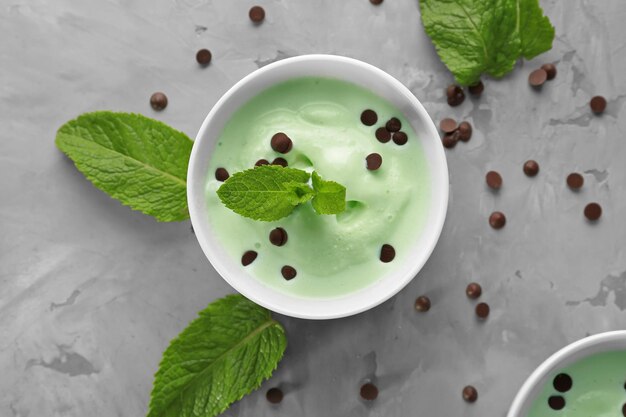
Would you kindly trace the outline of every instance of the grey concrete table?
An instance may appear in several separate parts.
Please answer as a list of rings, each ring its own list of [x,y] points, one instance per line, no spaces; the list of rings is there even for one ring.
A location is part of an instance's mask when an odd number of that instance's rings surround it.
[[[268,13],[261,27],[252,27],[247,15],[251,0],[0,0],[0,417],[83,416],[144,416],[154,373],[166,344],[209,302],[232,291],[206,261],[187,222],[165,225],[124,207],[93,187],[54,146],[55,131],[62,123],[85,111],[104,109],[139,112],[162,120],[192,136],[218,97],[244,75],[277,59],[307,53],[330,53],[351,56],[379,66],[406,84],[425,105],[435,120],[448,116],[471,121],[476,129],[471,141],[447,152],[451,179],[450,211],[439,245],[421,274],[397,296],[374,310],[347,319],[317,322],[280,317],[290,335],[287,353],[274,377],[226,412],[225,416],[502,416],[525,377],[554,350],[588,334],[626,327],[626,108],[626,8],[621,0],[541,0],[558,33],[552,51],[520,66],[502,81],[487,80],[484,97],[452,109],[444,102],[443,89],[451,80],[421,28],[417,0],[387,0],[377,8],[365,0],[258,0]],[[481,283],[493,313],[485,323],[478,323],[463,290],[472,279]],[[528,72],[545,62],[557,62],[558,76],[538,94],[527,87]],[[370,377],[381,389],[377,401],[365,405],[358,397],[359,386]],[[490,168],[502,172],[505,187],[496,195],[486,189],[483,176]],[[584,221],[582,210],[590,200],[603,204],[604,216],[595,226]],[[148,105],[149,94],[162,89],[170,98],[169,108],[155,114]],[[575,194],[565,187],[565,176],[573,170],[585,174],[585,189]],[[591,116],[587,101],[598,93],[610,101],[603,117]],[[509,222],[502,231],[491,230],[486,220],[491,210],[505,211]],[[267,404],[264,390],[279,384],[287,394],[279,407]],[[207,69],[198,68],[193,55],[204,46],[214,51],[213,63]],[[459,392],[466,383],[478,387],[480,398],[473,406],[464,403]],[[426,293],[434,303],[425,315],[412,309],[415,297]],[[521,173],[524,160],[537,159],[541,172],[532,180]]]

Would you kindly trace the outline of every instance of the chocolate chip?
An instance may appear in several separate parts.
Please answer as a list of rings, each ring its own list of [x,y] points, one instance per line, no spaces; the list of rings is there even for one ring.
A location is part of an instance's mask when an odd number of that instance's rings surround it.
[[[297,273],[297,271],[292,267],[288,265],[286,265],[281,268],[281,273],[285,280],[290,280],[296,277]]]
[[[492,228],[496,229],[500,229],[504,227],[506,223],[506,219],[505,215],[501,212],[496,211],[491,214],[489,218],[489,223]]]
[[[481,96],[484,90],[484,85],[481,80],[478,83],[468,87],[470,94],[474,96],[479,97]]]
[[[463,90],[460,86],[452,84],[447,87],[446,91],[447,99],[447,103],[452,107],[460,105],[464,101],[465,97]]]
[[[369,126],[375,125],[378,120],[378,117],[375,111],[374,111],[370,109],[367,109],[362,112],[361,117],[361,121],[364,125]]]
[[[265,16],[265,12],[263,8],[259,6],[253,6],[249,11],[249,17],[253,22],[258,24],[260,23],[264,20]]]
[[[489,187],[494,190],[497,190],[501,188],[503,181],[501,176],[498,172],[494,171],[489,171],[486,175],[486,182],[488,186]]]
[[[528,79],[531,86],[535,88],[539,88],[546,82],[547,78],[547,74],[545,70],[541,69],[538,69],[531,72]]]
[[[431,303],[430,299],[426,296],[422,295],[417,298],[414,305],[416,310],[420,312],[425,312],[429,311],[431,307]]]
[[[285,154],[289,152],[292,148],[292,141],[284,132],[279,132],[274,135],[271,139],[271,146],[274,151]]]
[[[211,62],[212,56],[211,52],[207,49],[202,49],[197,52],[196,57],[197,63],[204,66],[208,65]]]
[[[561,396],[550,396],[548,400],[548,405],[554,410],[560,410],[564,408],[565,406],[565,399]]]
[[[381,127],[376,130],[375,135],[378,141],[382,143],[386,143],[390,141],[391,139],[391,134],[385,127]]]
[[[150,98],[150,104],[152,108],[156,111],[160,111],[166,108],[168,103],[168,101],[167,97],[164,93],[160,92],[155,92]]]
[[[450,118],[444,118],[444,119],[440,121],[440,125],[439,126],[441,131],[445,133],[451,133],[455,131],[458,127],[457,123],[454,119]]]
[[[283,398],[283,391],[278,388],[275,387],[270,389],[266,392],[266,397],[267,401],[273,404],[277,404],[281,402]]]
[[[360,389],[360,394],[361,398],[367,401],[371,401],[376,399],[378,395],[378,389],[374,384],[370,383],[365,383],[367,384],[362,385]]]
[[[553,387],[558,391],[562,393],[569,391],[572,388],[573,384],[572,378],[567,374],[564,373],[560,373],[554,378],[553,383]]]
[[[215,178],[219,181],[223,182],[227,180],[229,178],[229,174],[227,170],[224,168],[220,167],[216,169],[215,174]]]
[[[597,203],[593,202],[595,203],[590,203],[586,206],[584,210],[584,214],[587,219],[591,221],[595,221],[599,219],[600,218],[602,214],[602,210],[601,206]]]
[[[383,244],[385,245],[382,245],[379,258],[382,262],[387,263],[392,262],[395,257],[395,250],[392,245],[387,244]]]
[[[590,107],[593,113],[598,114],[600,114],[604,112],[606,108],[607,104],[607,102],[605,98],[601,96],[595,96],[591,99],[590,103]]]
[[[472,299],[476,299],[480,297],[482,293],[482,289],[480,285],[478,283],[472,282],[466,287],[466,294],[468,298]]]
[[[463,121],[458,125],[459,140],[466,142],[468,142],[470,139],[472,135],[472,127],[470,123],[465,121]]]
[[[277,246],[281,246],[285,245],[288,239],[288,235],[286,231],[282,228],[279,227],[272,230],[269,235],[269,239],[272,244]]]
[[[249,250],[244,253],[241,259],[242,266],[246,266],[250,264],[256,259],[258,255],[257,252],[253,251],[254,250]]]
[[[477,400],[478,396],[478,393],[475,387],[474,387],[470,385],[464,387],[462,393],[463,398],[466,402],[473,403]]]
[[[391,132],[397,132],[401,129],[402,125],[400,120],[397,118],[393,117],[387,121],[385,126],[388,131]]]
[[[442,138],[442,143],[445,148],[454,148],[457,144],[459,139],[459,135],[458,131],[454,131],[454,132],[447,134],[445,134]]]
[[[475,312],[477,316],[481,319],[485,319],[489,316],[490,310],[490,308],[488,304],[483,302],[476,305]]]
[[[368,170],[378,170],[382,164],[382,157],[380,154],[376,153],[371,153],[373,154],[369,154],[366,158],[366,166]]]
[[[256,167],[264,165],[269,165],[269,161],[265,159],[259,159],[255,164]]]
[[[539,171],[539,166],[537,162],[533,160],[529,160],[525,162],[523,166],[523,170],[526,175],[530,177],[533,177],[537,175]]]
[[[370,3],[374,5],[379,5],[384,1],[382,0],[370,0]]]
[[[625,403],[622,408],[622,412],[624,417],[626,417],[626,403]]]
[[[555,65],[551,63],[548,63],[541,66],[541,68],[546,72],[547,76],[547,80],[551,80],[555,78],[557,73],[557,70]]]
[[[408,139],[408,137],[406,133],[402,131],[398,131],[398,132],[393,133],[392,138],[394,143],[400,146],[401,146],[407,143]]]
[[[567,184],[571,189],[576,190],[580,189],[584,184],[584,178],[581,174],[577,173],[572,173],[568,175],[566,180]]]
[[[288,162],[283,158],[281,157],[277,157],[279,158],[275,158],[272,162],[271,165],[278,165],[283,167],[287,167],[288,166]]]

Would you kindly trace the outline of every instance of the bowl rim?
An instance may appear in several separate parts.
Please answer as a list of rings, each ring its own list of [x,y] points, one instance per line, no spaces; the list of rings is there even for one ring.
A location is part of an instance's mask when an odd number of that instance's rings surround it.
[[[277,313],[293,317],[308,319],[332,319],[350,316],[370,309],[384,302],[402,290],[417,274],[423,267],[436,247],[442,232],[447,212],[449,197],[449,175],[446,157],[442,144],[439,140],[433,149],[437,159],[431,163],[439,167],[438,180],[431,183],[438,185],[440,197],[437,202],[433,202],[432,207],[436,206],[429,218],[433,225],[433,232],[417,262],[413,262],[410,272],[396,282],[391,289],[376,298],[372,297],[369,302],[335,311],[321,311],[314,314],[287,308],[280,304],[260,297],[242,288],[237,279],[230,275],[220,260],[215,256],[208,242],[209,237],[204,235],[202,229],[196,231],[195,235],[206,257],[221,277],[237,291],[254,302]],[[201,211],[194,203],[194,197],[199,193],[204,193],[204,187],[189,180],[193,177],[198,162],[199,146],[211,122],[220,109],[232,96],[255,78],[280,67],[296,63],[316,61],[326,61],[359,67],[384,81],[404,96],[424,123],[429,136],[439,137],[438,131],[432,119],[421,103],[406,86],[389,74],[375,66],[356,59],[342,56],[325,54],[309,54],[284,59],[271,63],[248,74],[227,90],[213,106],[204,120],[196,136],[189,161],[188,172],[187,198],[192,226],[200,221]],[[340,299],[359,293],[357,291],[338,298]],[[411,257],[407,262],[413,261]]]
[[[538,366],[527,378],[517,393],[507,413],[507,417],[527,417],[520,414],[528,403],[531,395],[535,394],[535,388],[556,368],[568,359],[579,353],[597,346],[609,345],[610,343],[618,341],[626,342],[626,330],[615,330],[601,333],[589,336],[578,340],[562,348],[554,353]],[[591,352],[590,355],[602,352],[600,349],[599,351]]]

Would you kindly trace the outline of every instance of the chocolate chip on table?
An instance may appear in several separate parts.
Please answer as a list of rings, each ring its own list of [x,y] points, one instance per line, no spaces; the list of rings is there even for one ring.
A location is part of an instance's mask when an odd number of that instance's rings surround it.
[[[598,114],[600,114],[604,112],[606,108],[607,104],[607,102],[605,98],[601,96],[595,96],[591,99],[590,103],[590,107],[593,113]]]
[[[362,123],[367,126],[371,126],[375,124],[378,120],[378,116],[377,116],[376,112],[370,109],[366,109],[361,113],[361,117],[360,118]]]
[[[397,131],[399,132],[394,132],[392,136],[393,142],[397,145],[401,146],[406,144],[408,141],[408,136],[405,132],[401,131]]]
[[[398,118],[394,117],[392,117],[387,121],[385,126],[388,131],[391,132],[399,132],[402,126],[401,122]]]
[[[296,277],[297,273],[297,271],[292,267],[288,265],[286,265],[281,268],[281,273],[284,279],[289,280],[290,280]]]
[[[392,245],[387,244],[383,244],[381,248],[379,259],[383,262],[386,263],[392,262],[395,257],[395,250]]]
[[[590,203],[585,207],[584,212],[585,217],[590,221],[594,221],[598,220],[601,216],[602,214],[602,210],[601,206],[597,203],[593,202],[594,203]]]
[[[264,20],[265,16],[265,10],[260,6],[253,6],[249,11],[249,17],[251,21],[257,24],[261,23]]]
[[[370,3],[374,5],[379,5],[384,1],[382,0],[370,0]]]
[[[476,84],[472,85],[468,87],[470,94],[474,96],[479,97],[481,96],[484,90],[484,85],[481,80]]]
[[[548,406],[554,410],[560,410],[564,408],[565,406],[565,399],[561,396],[552,396],[548,398]]]
[[[266,393],[266,397],[267,401],[273,404],[277,404],[281,402],[283,398],[283,392],[279,388],[273,387],[275,388],[270,388]]]
[[[256,167],[264,165],[269,165],[269,161],[265,159],[259,159],[255,164]]]
[[[441,120],[439,126],[441,131],[445,133],[451,133],[455,131],[458,127],[457,123],[454,119],[450,118],[443,118],[445,119]]]
[[[525,162],[523,166],[523,170],[526,175],[530,177],[533,177],[537,175],[539,171],[539,165],[536,161],[532,160],[529,160]]]
[[[376,399],[378,397],[378,393],[379,393],[378,389],[374,384],[370,383],[366,383],[361,386],[360,390],[360,394],[361,398],[367,401],[371,401]]]
[[[289,152],[292,148],[292,141],[284,132],[280,132],[273,135],[271,139],[271,146],[274,151],[285,154]]]
[[[472,299],[476,299],[480,297],[482,293],[482,289],[480,285],[477,283],[473,282],[469,284],[468,284],[466,288],[466,294],[468,298]]]
[[[474,403],[478,398],[478,393],[475,387],[469,385],[465,387],[464,387],[462,392],[462,396],[465,401],[470,403]]]
[[[258,255],[257,252],[253,251],[254,250],[249,250],[244,253],[241,259],[242,266],[246,266],[250,264],[256,259]]]
[[[569,391],[572,388],[573,384],[572,378],[568,374],[560,373],[554,378],[553,383],[553,388],[562,393]]]
[[[543,69],[540,68],[531,72],[528,79],[529,83],[532,87],[537,88],[541,87],[546,81],[548,76],[547,77],[547,72]]]
[[[577,173],[572,173],[567,176],[567,177],[566,181],[569,188],[576,190],[581,189],[584,184],[584,178],[581,174]]]
[[[444,147],[449,149],[454,148],[457,144],[459,139],[459,135],[458,131],[454,131],[454,132],[448,134],[444,134],[442,138],[442,143]]]
[[[223,182],[227,180],[229,178],[229,174],[227,170],[224,168],[220,167],[218,168],[217,168],[215,172],[215,176],[216,180]]]
[[[486,182],[488,186],[489,187],[494,190],[497,190],[501,188],[503,181],[501,176],[498,172],[494,171],[489,171],[486,175]]]
[[[391,134],[385,127],[381,127],[376,130],[375,135],[378,141],[382,143],[386,143],[390,141],[391,139]]]
[[[496,229],[500,229],[504,227],[506,223],[506,218],[504,214],[502,212],[496,211],[491,214],[489,218],[489,223],[492,228]]]
[[[483,302],[476,305],[475,312],[477,316],[481,319],[485,319],[489,316],[490,310],[490,308],[488,304]]]
[[[557,73],[557,70],[555,65],[551,63],[548,63],[541,66],[541,68],[546,72],[547,76],[547,80],[551,80],[555,78]]]
[[[211,61],[212,57],[212,53],[207,49],[202,49],[197,52],[196,57],[197,63],[203,66],[204,66],[208,65]]]
[[[447,87],[446,92],[447,98],[447,102],[450,106],[454,107],[460,105],[464,101],[465,97],[463,90],[460,86],[452,84]]]
[[[287,167],[288,166],[288,162],[283,158],[281,157],[277,157],[279,158],[275,158],[272,162],[271,165],[278,165],[283,167]]]
[[[425,312],[429,311],[431,307],[431,303],[430,299],[426,296],[422,295],[417,298],[414,305],[416,310],[420,312]]]
[[[286,231],[282,228],[279,227],[272,230],[269,235],[269,239],[272,244],[277,246],[281,246],[285,245],[288,239],[288,235]]]
[[[462,121],[458,126],[459,140],[466,142],[468,142],[470,139],[472,135],[472,127],[470,123],[466,121]]]
[[[369,154],[366,158],[366,166],[368,170],[377,170],[381,167],[382,163],[382,157],[380,154],[376,153],[371,153],[373,154]]]
[[[167,97],[164,93],[160,92],[155,92],[150,98],[150,104],[152,108],[156,111],[160,111],[165,109],[167,107],[168,101]]]

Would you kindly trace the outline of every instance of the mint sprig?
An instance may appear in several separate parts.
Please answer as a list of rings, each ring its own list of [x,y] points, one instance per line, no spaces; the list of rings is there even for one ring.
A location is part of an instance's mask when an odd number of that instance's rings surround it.
[[[332,181],[324,181],[317,173],[313,172],[313,189],[308,185],[310,174],[302,170],[272,165],[264,165],[255,168],[236,173],[223,183],[217,191],[218,196],[225,206],[242,216],[263,221],[274,221],[288,216],[299,204],[303,204],[312,199],[313,207],[318,214],[338,214],[345,210],[345,201],[346,191],[344,186]]]
[[[420,0],[421,17],[426,32],[434,44],[441,59],[461,85],[471,85],[477,83],[483,73],[496,77],[501,77],[512,70],[517,60],[522,57],[529,59],[551,49],[555,31],[548,18],[544,16],[538,0]]]
[[[283,327],[271,317],[270,312],[239,295],[231,295],[213,302],[178,336],[173,340],[165,351],[155,379],[150,402],[148,417],[190,416],[211,417],[218,415],[245,395],[258,388],[263,380],[269,378],[283,355],[287,343]]]
[[[76,119],[68,122],[59,129],[56,136],[56,146],[72,160],[79,171],[98,188],[131,208],[155,217],[159,221],[179,221],[189,218],[186,194],[186,183],[187,167],[193,142],[184,134],[156,120],[135,114],[101,111],[81,115]]]

